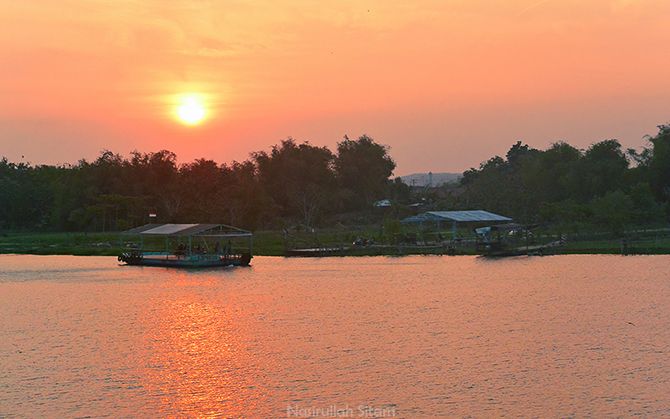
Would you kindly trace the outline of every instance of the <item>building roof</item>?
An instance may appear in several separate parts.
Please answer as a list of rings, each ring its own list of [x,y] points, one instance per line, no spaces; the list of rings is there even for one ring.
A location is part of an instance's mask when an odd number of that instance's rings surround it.
[[[482,210],[467,210],[463,211],[430,211],[406,218],[401,221],[404,223],[417,223],[429,221],[436,222],[442,221],[447,222],[459,222],[463,223],[484,222],[508,222],[513,220],[511,218],[489,212]]]
[[[150,224],[146,224],[142,226],[136,227],[125,231],[121,234],[139,234],[144,231],[145,231],[159,226],[163,224],[151,223]]]
[[[215,237],[248,237],[253,236],[251,232],[227,225],[219,224],[146,224],[146,225],[128,230],[123,232],[123,234],[135,234],[153,236],[192,236]]]

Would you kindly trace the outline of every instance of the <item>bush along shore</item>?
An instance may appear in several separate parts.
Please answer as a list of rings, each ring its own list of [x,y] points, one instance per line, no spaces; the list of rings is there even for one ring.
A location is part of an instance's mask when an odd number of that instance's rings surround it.
[[[462,235],[456,243],[450,240],[434,240],[428,235],[423,239],[409,243],[393,238],[387,238],[373,227],[350,230],[325,230],[314,233],[295,234],[288,241],[284,231],[257,231],[254,235],[254,255],[263,256],[283,256],[293,249],[311,249],[314,256],[343,256],[433,254],[476,255],[482,252],[477,250],[474,236]],[[560,237],[564,240],[563,245],[545,249],[541,254],[670,254],[670,229],[629,230],[622,235],[599,232],[572,234],[549,232],[537,233],[530,244],[530,249],[539,244],[554,242]],[[129,238],[118,233],[72,233],[5,232],[0,235],[0,254],[71,255],[81,255],[116,256],[135,243]],[[357,244],[361,238],[365,238],[366,244]]]

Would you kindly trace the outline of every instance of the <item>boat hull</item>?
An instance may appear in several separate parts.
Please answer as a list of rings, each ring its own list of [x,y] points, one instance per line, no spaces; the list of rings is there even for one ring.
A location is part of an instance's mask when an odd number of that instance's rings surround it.
[[[230,255],[198,255],[184,256],[171,254],[151,253],[125,253],[119,256],[119,261],[132,266],[148,266],[163,267],[186,268],[208,268],[219,267],[242,266],[249,266],[252,257],[250,254]]]

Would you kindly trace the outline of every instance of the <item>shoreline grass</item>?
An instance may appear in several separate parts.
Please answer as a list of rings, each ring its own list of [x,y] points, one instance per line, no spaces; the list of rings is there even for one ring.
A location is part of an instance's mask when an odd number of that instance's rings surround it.
[[[87,233],[65,232],[61,233],[25,232],[0,233],[0,254],[68,255],[87,256],[116,256],[125,250],[123,241],[118,233]],[[620,239],[611,239],[580,241],[570,241],[564,246],[555,250],[554,254],[670,254],[670,238],[652,238],[643,240],[633,241],[628,244],[626,251],[622,253],[622,243]],[[254,256],[284,256],[284,242],[280,231],[259,231],[254,234]],[[355,255],[380,255],[397,256],[411,254],[445,254],[440,248],[427,249],[387,246],[378,248],[365,248],[352,252]],[[346,243],[347,234],[332,234],[324,236],[324,243]],[[471,251],[464,251],[457,254],[476,254]]]

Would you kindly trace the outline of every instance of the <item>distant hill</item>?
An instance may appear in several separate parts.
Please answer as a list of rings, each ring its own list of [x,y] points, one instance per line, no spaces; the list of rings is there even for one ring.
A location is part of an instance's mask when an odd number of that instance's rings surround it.
[[[412,186],[427,186],[430,181],[430,173],[415,173],[400,177],[405,184]],[[446,183],[455,182],[461,178],[462,174],[456,173],[438,172],[440,173],[432,173],[432,186],[439,186]]]

